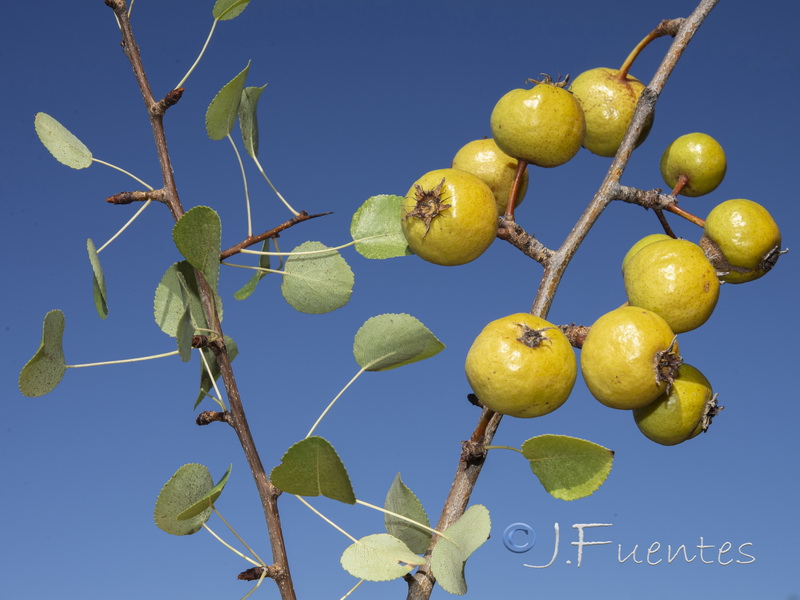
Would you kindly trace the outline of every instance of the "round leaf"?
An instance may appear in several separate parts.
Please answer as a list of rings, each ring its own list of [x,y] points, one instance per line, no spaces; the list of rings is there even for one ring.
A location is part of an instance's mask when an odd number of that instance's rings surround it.
[[[356,334],[354,342],[354,355],[358,364],[367,371],[383,371],[420,361],[437,354],[446,347],[417,319],[407,314],[384,314],[373,317],[366,321]]]
[[[551,495],[562,500],[573,500],[590,495],[600,487],[610,472],[613,460],[614,452],[595,443],[574,437],[547,434],[528,439],[522,446],[523,455],[529,460],[532,471]]]
[[[178,516],[185,512],[199,502],[211,491],[214,486],[213,480],[207,468],[203,465],[194,463],[182,465],[163,487],[158,496],[155,507],[154,516],[156,525],[164,531],[173,535],[188,535],[196,533],[208,519],[212,512],[210,507],[190,518],[179,521]]]
[[[491,527],[491,522],[488,509],[481,505],[473,505],[454,523],[445,529],[446,538],[440,536],[431,554],[431,569],[441,587],[452,594],[464,595],[468,588],[463,574],[465,563],[469,556],[488,539]]]
[[[229,478],[232,468],[231,464],[219,482],[200,499],[191,506],[176,516],[176,520],[183,521],[192,518],[202,513],[206,510],[213,507],[216,501],[221,494]]]
[[[383,259],[413,254],[408,245],[401,226],[401,212],[403,197],[392,195],[378,195],[370,198],[361,205],[352,218],[350,232],[353,239],[357,241],[354,248],[367,259]]]
[[[197,206],[185,213],[173,228],[173,239],[178,249],[190,264],[202,273],[213,290],[217,290],[220,266],[221,223],[218,215],[213,209],[203,206]]]
[[[40,140],[43,144],[58,161],[74,169],[81,169],[89,167],[92,162],[92,153],[81,141],[55,119],[46,113],[38,112],[35,117],[35,129]]]
[[[316,254],[290,255],[286,262],[281,290],[285,299],[292,307],[301,312],[315,314],[327,313],[342,307],[349,301],[354,283],[354,275],[344,258],[335,249],[328,252]],[[297,246],[292,252],[303,252],[324,250],[329,248],[320,242],[310,241]]]
[[[348,474],[341,460],[332,445],[324,438],[313,436],[294,444],[283,456],[280,464],[272,470],[270,477],[274,485],[283,491],[301,496],[323,496],[349,504],[355,504],[356,498]]]
[[[398,578],[407,574],[414,568],[425,563],[424,559],[416,555],[400,540],[388,534],[374,534],[362,538],[345,549],[341,559],[342,567],[352,575],[360,579],[371,581],[386,581]]]
[[[64,313],[58,309],[46,313],[43,323],[43,331],[41,343],[35,354],[26,364],[21,371],[18,382],[20,389],[24,396],[37,397],[46,394],[53,390],[61,380],[66,370],[62,341],[65,324]]]

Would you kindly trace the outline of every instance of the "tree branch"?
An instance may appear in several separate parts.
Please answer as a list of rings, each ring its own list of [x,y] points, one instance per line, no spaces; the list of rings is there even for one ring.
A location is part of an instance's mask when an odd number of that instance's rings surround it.
[[[214,341],[208,343],[215,354],[230,406],[230,413],[226,420],[236,432],[252,472],[262,504],[269,534],[274,563],[271,574],[278,587],[283,600],[296,600],[291,577],[277,504],[277,499],[281,492],[270,483],[261,461],[251,434],[225,345],[213,293],[202,273],[196,271],[201,300],[210,328],[215,332]],[[133,35],[124,0],[105,0],[106,4],[115,11],[122,34],[122,47],[131,64],[145,103],[153,132],[164,184],[165,202],[169,207],[175,221],[179,220],[184,213],[178,194],[170,160],[163,123],[163,115],[167,107],[175,103],[182,92],[174,91],[161,102],[154,101],[143,65],[140,52]]]
[[[651,82],[643,91],[625,137],[605,177],[593,199],[561,246],[548,260],[531,311],[535,315],[546,318],[566,267],[593,225],[618,191],[620,178],[627,164],[647,118],[652,114],[659,95],[688,43],[718,0],[702,0],[689,17],[682,21],[673,41]],[[441,531],[456,521],[465,510],[485,460],[469,462],[462,453],[450,491],[444,505],[437,527]],[[428,563],[420,568],[409,580],[408,600],[428,600],[435,582]],[[485,408],[470,441],[485,446],[490,444],[502,417]],[[435,539],[429,548],[429,553],[435,543]]]
[[[268,231],[258,235],[249,237],[234,246],[225,250],[220,253],[220,261],[239,253],[242,250],[270,238],[277,237],[279,233],[297,224],[307,220],[331,214],[331,212],[322,213],[310,215],[305,211],[301,211],[300,213],[292,218]]]

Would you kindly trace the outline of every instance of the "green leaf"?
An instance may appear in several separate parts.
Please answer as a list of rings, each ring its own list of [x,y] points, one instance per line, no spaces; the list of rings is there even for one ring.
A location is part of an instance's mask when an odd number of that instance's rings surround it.
[[[213,290],[217,290],[219,277],[220,263],[221,224],[218,214],[211,208],[204,206],[197,206],[185,213],[173,227],[173,239],[178,249],[188,262],[202,273]]]
[[[231,464],[219,482],[200,499],[175,517],[179,521],[184,521],[196,516],[213,507],[216,501],[221,494],[229,478],[232,468]]]
[[[93,273],[93,293],[94,301],[97,312],[101,319],[105,319],[108,314],[107,297],[105,280],[101,265],[96,248],[91,238],[87,239],[87,249]]]
[[[424,564],[425,560],[415,554],[400,540],[388,534],[373,534],[362,538],[346,548],[340,560],[343,568],[352,575],[360,579],[371,581],[386,581],[398,578],[407,574],[416,567]]]
[[[414,254],[408,245],[401,226],[401,209],[404,198],[400,196],[390,195],[378,195],[370,198],[364,202],[354,214],[351,223],[350,232],[353,239],[358,240],[354,247],[360,254],[369,259],[383,259]]]
[[[590,495],[600,487],[610,472],[613,460],[614,452],[595,443],[574,437],[547,434],[528,439],[522,446],[523,455],[529,460],[532,471],[551,495],[562,500],[573,500]]]
[[[46,113],[38,112],[35,117],[35,129],[40,140],[43,144],[58,161],[67,166],[76,169],[88,168],[92,162],[92,153],[81,141],[55,119]]]
[[[188,535],[196,533],[211,516],[213,510],[209,507],[189,518],[180,520],[178,517],[204,499],[209,492],[214,488],[214,482],[208,469],[204,465],[193,463],[182,465],[166,483],[161,490],[157,499],[154,512],[154,519],[157,526],[164,531],[173,535]]]
[[[429,358],[439,353],[445,346],[417,319],[407,314],[384,314],[373,317],[366,321],[356,333],[353,350],[357,363],[367,371],[381,371],[395,368]]]
[[[220,90],[208,107],[206,115],[206,127],[208,136],[213,140],[219,140],[225,138],[231,131],[235,123],[244,85],[250,66],[250,61],[246,67]]]
[[[349,504],[355,504],[356,498],[348,474],[333,446],[323,438],[314,435],[291,446],[281,459],[281,463],[272,470],[270,477],[274,485],[285,492],[302,496],[323,496]]]
[[[256,271],[244,286],[234,293],[234,298],[238,300],[243,300],[249,297],[255,290],[261,278],[271,273],[260,271]],[[269,255],[259,255],[259,268],[269,269],[271,268]],[[261,251],[269,251],[269,238],[263,242]]]
[[[443,589],[452,594],[462,595],[466,593],[467,587],[463,572],[466,561],[472,553],[484,543],[489,536],[491,527],[491,522],[488,509],[481,505],[473,505],[454,523],[443,531],[448,538],[440,537],[433,549],[431,556],[431,571]]]
[[[257,104],[261,94],[267,85],[259,87],[246,87],[242,92],[241,99],[238,110],[238,117],[244,146],[249,155],[253,158],[257,157],[259,144],[259,137],[257,113]]]
[[[416,496],[402,481],[398,472],[387,494],[384,506],[386,510],[402,515],[426,526],[430,526],[429,520],[421,503]],[[432,535],[429,531],[415,526],[408,522],[385,513],[384,520],[387,533],[399,539],[407,545],[410,550],[417,554],[421,554],[425,552],[430,542]]]
[[[292,307],[301,312],[315,314],[328,313],[345,305],[349,300],[354,283],[354,275],[344,258],[335,249],[325,253],[301,255],[290,255],[286,262],[281,290],[285,299]],[[318,251],[328,249],[324,244],[314,241],[308,241],[296,247],[292,252]]]
[[[240,15],[245,9],[251,0],[217,0],[212,10],[212,14],[214,18],[221,21],[230,20]]]
[[[205,367],[205,365],[201,360],[201,366],[200,391],[193,408],[197,408],[200,403],[208,394],[212,386],[212,379]],[[215,355],[211,349],[202,347],[201,351],[205,357],[213,376],[215,382],[220,376],[220,368]],[[225,335],[223,338],[228,354],[229,360],[232,362],[238,354],[238,347],[233,339]]]
[[[18,384],[23,395],[30,397],[37,397],[48,393],[54,389],[61,380],[66,370],[62,341],[65,324],[65,320],[63,312],[59,310],[52,310],[46,314],[43,323],[43,331],[41,343],[33,357],[25,364],[20,373]]]
[[[181,261],[170,266],[166,271],[157,287],[154,299],[154,314],[155,320],[164,333],[172,337],[176,337],[180,321],[183,318],[187,300],[193,325],[197,328],[204,329],[209,328],[202,304],[194,268],[187,261]],[[223,315],[222,302],[215,290],[214,294],[218,315],[221,321]]]
[[[183,315],[179,321],[176,334],[176,341],[180,357],[183,362],[188,362],[191,360],[192,344],[195,330],[191,320],[191,314],[189,306],[187,302]]]

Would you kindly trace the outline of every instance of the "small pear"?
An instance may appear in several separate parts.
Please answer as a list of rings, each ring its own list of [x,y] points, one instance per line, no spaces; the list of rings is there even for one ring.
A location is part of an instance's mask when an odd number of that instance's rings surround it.
[[[563,88],[563,83],[555,83],[548,77],[530,89],[514,89],[505,94],[496,104],[491,114],[490,121],[492,136],[499,147],[507,154],[515,158],[542,167],[555,167],[568,162],[579,150],[583,142],[586,128],[585,119],[580,103],[570,92]]]
[[[720,280],[730,283],[743,283],[762,277],[773,267],[780,255],[781,233],[775,221],[768,211],[758,203],[745,199],[734,199],[723,202],[711,210],[705,222],[704,235],[700,243],[709,259],[720,273]]]
[[[685,363],[680,366],[670,389],[650,404],[632,411],[637,426],[646,437],[655,442],[667,446],[676,445],[693,438],[707,430],[712,418],[724,407],[718,407],[711,385],[705,376],[696,368]]]
[[[620,70],[600,67],[583,72],[571,83],[570,90],[581,103],[586,121],[586,133],[583,146],[597,155],[611,157],[615,155],[629,126],[639,98],[644,88],[644,84],[634,77],[628,74],[620,76]],[[651,113],[636,143],[637,147],[646,139],[653,124],[653,113]]]
[[[676,334],[696,329],[708,320],[717,304],[720,286],[716,270],[698,245],[686,240],[668,238],[650,243],[642,248],[630,258],[623,269],[624,282],[629,304],[649,309],[662,317]]]
[[[505,153],[499,148],[493,139],[487,138],[472,141],[463,146],[456,154],[452,163],[452,167],[472,173],[484,181],[493,192],[498,208],[498,215],[504,214],[506,209],[515,177],[518,161]],[[523,174],[515,205],[519,206],[523,200],[528,187],[528,174],[527,169]]]
[[[679,191],[680,195],[695,197],[707,194],[717,188],[725,176],[727,168],[726,156],[722,147],[716,140],[707,134],[695,132],[681,136],[671,143],[664,152],[660,161],[660,171],[665,182],[671,189],[675,188],[682,175],[687,179],[683,188]]]

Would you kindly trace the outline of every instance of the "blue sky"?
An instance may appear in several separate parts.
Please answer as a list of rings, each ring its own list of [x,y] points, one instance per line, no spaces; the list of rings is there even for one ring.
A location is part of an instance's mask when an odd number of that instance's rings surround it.
[[[145,114],[110,11],[100,0],[89,3],[16,3],[8,12],[0,49],[4,73],[2,160],[5,205],[2,392],[6,403],[0,443],[4,480],[0,591],[8,598],[240,598],[249,588],[234,576],[249,566],[205,534],[171,537],[152,524],[153,505],[161,485],[184,463],[201,462],[218,478],[232,462],[234,471],[218,508],[258,552],[269,554],[258,498],[234,432],[218,424],[198,429],[193,409],[199,366],[174,359],[70,371],[57,389],[44,398],[23,398],[16,385],[19,370],[36,349],[45,312],[58,307],[66,313],[65,353],[71,364],[170,352],[174,346],[152,321],[152,294],[165,268],[177,259],[168,211],[155,205],[101,255],[109,289],[110,316],[102,323],[94,312],[85,240],[106,241],[132,214],[131,207],[107,206],[103,198],[139,185],[102,165],[75,172],[54,161],[33,133],[34,113],[49,112],[84,141],[98,158],[117,164],[158,187],[159,171]],[[707,434],[678,447],[660,447],[641,436],[629,414],[599,405],[579,380],[568,402],[555,413],[533,420],[504,419],[495,443],[517,446],[532,435],[555,433],[587,438],[616,451],[614,470],[592,497],[568,503],[549,497],[517,453],[493,450],[471,499],[492,511],[492,535],[467,564],[468,598],[664,598],[797,599],[797,401],[797,153],[800,56],[795,43],[796,5],[760,9],[743,0],[728,0],[715,9],[692,42],[661,96],[650,137],[636,152],[621,182],[646,189],[663,186],[657,164],[665,145],[681,134],[700,130],[715,137],[728,153],[728,174],[716,192],[681,204],[702,216],[724,199],[747,198],[765,204],[782,228],[784,246],[792,249],[763,280],[724,288],[709,323],[680,337],[684,358],[708,376],[726,409]],[[252,59],[248,85],[268,84],[260,102],[261,160],[276,186],[297,209],[335,214],[300,225],[281,236],[282,250],[312,239],[334,246],[349,241],[349,218],[366,197],[404,193],[422,173],[447,166],[463,143],[489,135],[489,114],[499,96],[543,72],[575,75],[591,67],[618,67],[631,48],[663,18],[686,16],[695,4],[687,0],[548,3],[455,1],[255,2],[239,19],[221,24],[183,98],[165,119],[183,206],[212,205],[223,219],[223,247],[237,242],[246,231],[241,177],[228,143],[208,140],[202,120],[212,96]],[[461,445],[478,421],[463,371],[465,352],[486,322],[530,307],[542,269],[500,240],[475,262],[454,269],[427,264],[415,257],[369,262],[351,248],[343,251],[357,278],[351,302],[334,314],[300,315],[282,301],[277,278],[266,278],[248,302],[231,298],[249,275],[223,268],[224,327],[242,351],[234,367],[264,463],[274,466],[358,369],[351,352],[353,334],[368,317],[385,312],[408,312],[423,321],[448,348],[430,360],[384,373],[367,373],[347,392],[316,432],[332,441],[347,467],[359,498],[380,505],[397,471],[435,520],[452,479]],[[616,202],[602,216],[568,269],[549,316],[554,323],[588,323],[625,301],[619,264],[629,245],[659,228],[654,214]],[[138,2],[134,10],[135,32],[157,97],[171,89],[191,65],[211,26],[211,2]],[[552,170],[531,169],[529,190],[517,220],[549,246],[558,246],[596,190],[610,161],[582,151],[569,164]],[[346,540],[288,495],[280,503],[299,598],[339,599],[356,581],[338,565]],[[356,537],[381,531],[382,516],[367,509],[316,498],[314,505]],[[290,216],[251,167],[248,171],[256,228],[266,230]],[[530,524],[539,540],[527,554],[512,554],[502,545],[502,531],[515,521]],[[669,44],[664,38],[647,48],[631,72],[647,82]],[[405,597],[405,583],[365,584],[352,598]],[[577,568],[575,523],[611,524],[587,530],[585,539],[610,543],[586,548]],[[666,559],[666,548],[682,545],[709,562]],[[672,219],[678,234],[697,242],[697,227]],[[552,566],[540,569],[553,555],[554,522],[560,524],[561,548]],[[254,597],[278,597],[268,581]],[[637,547],[640,564],[618,561]],[[650,560],[645,555],[655,541],[662,547]]]

